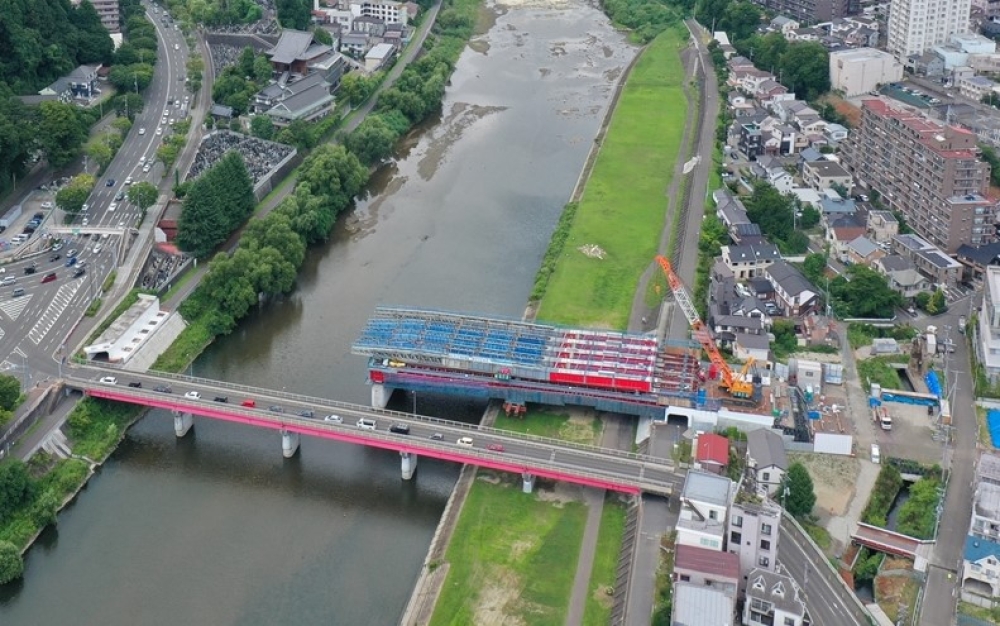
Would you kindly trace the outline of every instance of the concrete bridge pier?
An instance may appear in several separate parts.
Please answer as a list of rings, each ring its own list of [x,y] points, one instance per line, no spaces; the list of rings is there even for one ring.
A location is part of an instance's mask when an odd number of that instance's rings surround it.
[[[384,409],[386,406],[394,390],[393,388],[382,384],[377,383],[371,385],[371,407],[377,409]]]
[[[300,443],[300,434],[283,430],[281,433],[282,439],[282,451],[284,458],[292,458],[298,452]]]
[[[418,461],[418,457],[415,453],[400,452],[401,460],[401,472],[403,480],[411,480],[417,468]]]
[[[529,494],[533,493],[534,486],[535,482],[535,476],[528,472],[522,472],[522,493]]]
[[[180,438],[185,436],[189,431],[193,425],[193,417],[191,413],[176,411],[174,413],[174,425],[176,437]]]

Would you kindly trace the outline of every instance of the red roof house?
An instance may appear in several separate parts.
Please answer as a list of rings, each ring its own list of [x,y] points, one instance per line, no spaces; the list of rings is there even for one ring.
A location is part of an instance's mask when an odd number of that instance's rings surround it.
[[[729,462],[729,443],[727,437],[712,433],[705,433],[699,435],[696,441],[695,461],[696,465],[707,471],[718,474],[722,474]]]

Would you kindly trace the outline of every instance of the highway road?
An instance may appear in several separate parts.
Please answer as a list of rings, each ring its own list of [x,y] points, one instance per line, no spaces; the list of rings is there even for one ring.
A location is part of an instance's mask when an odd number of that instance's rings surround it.
[[[143,161],[155,160],[155,152],[170,127],[163,123],[165,110],[171,120],[181,119],[186,113],[184,102],[189,95],[184,81],[188,52],[182,33],[161,12],[157,15],[151,7],[147,13],[158,34],[159,51],[152,81],[144,96],[145,105],[120,149],[88,199],[89,210],[75,221],[79,226],[85,217],[88,225],[72,236],[61,235],[64,241],[62,249],[32,253],[4,266],[0,281],[6,277],[9,284],[0,284],[0,355],[5,355],[0,370],[21,377],[29,386],[56,370],[55,359],[67,334],[78,322],[110,272],[116,269],[122,244],[122,234],[87,235],[86,228],[108,228],[123,233],[139,224],[140,210],[125,199],[115,200],[116,194],[128,192],[124,182],[130,177],[135,181],[147,180],[157,185],[164,173],[162,164],[155,164],[145,171]],[[42,210],[46,216],[33,241],[43,240],[49,227],[62,225],[64,216],[59,210]],[[86,272],[74,277],[76,268],[66,266],[67,259],[72,251]],[[43,283],[42,278],[55,272],[56,280]],[[35,274],[24,273],[28,266],[35,266]],[[23,289],[23,295],[14,296],[14,289]],[[175,105],[166,105],[171,98]]]
[[[791,525],[787,519],[783,519],[779,528],[780,536],[778,547],[778,562],[780,570],[797,581],[804,594],[804,599],[813,624],[844,626],[854,625],[861,626],[869,626],[867,614],[861,607],[858,601],[825,560],[815,558],[816,551]]]
[[[423,416],[380,409],[212,380],[170,374],[128,373],[108,368],[71,366],[63,369],[66,384],[94,396],[175,410],[186,410],[195,415],[320,436],[389,449],[404,450],[459,462],[468,462],[511,471],[530,469],[539,475],[572,481],[574,476],[584,479],[574,482],[603,481],[599,486],[624,491],[639,491],[668,495],[683,484],[683,476],[676,473],[672,462],[630,452],[583,445]],[[388,428],[395,423],[409,426],[409,434],[391,433]],[[362,429],[358,423],[362,418],[376,421],[375,430]],[[464,447],[456,442],[463,437],[472,437],[472,444]],[[116,377],[114,383],[101,381],[108,376]],[[255,404],[251,407],[242,405],[248,399]]]

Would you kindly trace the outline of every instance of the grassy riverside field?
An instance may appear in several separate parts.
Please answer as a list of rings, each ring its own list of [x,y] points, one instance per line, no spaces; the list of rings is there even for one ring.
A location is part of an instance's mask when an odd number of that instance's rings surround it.
[[[660,34],[642,53],[628,77],[569,231],[566,246],[557,258],[536,317],[559,324],[625,329],[639,276],[652,261],[663,227],[669,186],[683,139],[687,103],[683,87],[685,78],[679,52],[687,43],[687,33],[681,26]],[[505,476],[498,483],[490,472],[479,472],[490,478],[475,481],[464,505],[445,557],[449,567],[431,622],[432,626],[467,624],[563,624],[567,613],[588,507],[572,500],[579,491],[574,487],[540,485],[532,496],[521,493],[519,479]],[[607,624],[611,614],[613,589],[626,516],[625,506],[612,497],[604,503],[583,621],[587,625]],[[595,445],[600,442],[601,422],[582,409],[532,407],[524,418],[497,417],[496,428]],[[600,246],[608,255],[602,260],[588,258],[577,250],[588,243]]]
[[[638,279],[655,255],[663,226],[667,200],[665,193],[670,184],[683,138],[687,105],[683,88],[685,75],[678,51],[687,44],[687,34],[677,27],[660,34],[644,51],[628,78],[569,231],[569,236],[540,304],[537,319],[569,325],[623,330],[626,326]],[[585,245],[597,245],[606,252],[605,259],[589,258],[577,249]]]

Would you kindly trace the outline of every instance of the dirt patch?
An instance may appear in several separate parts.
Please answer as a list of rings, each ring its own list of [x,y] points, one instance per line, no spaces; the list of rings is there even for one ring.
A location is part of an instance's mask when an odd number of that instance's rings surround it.
[[[473,623],[486,626],[520,626],[526,623],[523,619],[513,614],[517,608],[520,584],[516,576],[509,572],[495,572],[494,576],[500,580],[486,580],[480,588],[474,611]]]
[[[846,118],[848,123],[852,128],[856,128],[860,125],[861,119],[861,109],[838,96],[830,94],[823,99],[832,105],[838,113],[842,115]]]
[[[913,604],[915,603],[918,587],[916,581],[905,575],[880,575],[874,580],[875,599],[878,604],[892,621],[896,622],[900,612],[900,607],[904,607],[907,616],[912,615]]]
[[[582,501],[581,487],[559,482],[561,483],[554,483],[551,488],[540,489],[536,487],[535,494],[539,500],[553,503],[557,508],[561,508],[565,503]]]
[[[584,414],[577,414],[574,412],[564,424],[559,428],[559,437],[564,440],[576,443],[595,445],[599,434],[600,430],[594,428],[594,422],[595,418],[588,412]]]
[[[910,559],[886,555],[881,568],[882,571],[902,570],[912,570],[915,563]]]
[[[592,596],[598,604],[605,608],[611,608],[614,603],[613,595],[614,591],[613,587],[609,586],[600,586],[594,590]]]
[[[477,472],[476,479],[478,481],[480,481],[494,485],[498,485],[503,482],[500,476],[495,474],[490,473],[480,470],[482,471]]]
[[[845,514],[854,492],[854,486],[860,470],[860,464],[856,458],[823,454],[793,453],[788,455],[790,462],[800,462],[806,467],[813,481],[816,498],[816,508],[821,509],[824,515],[841,516]]]

